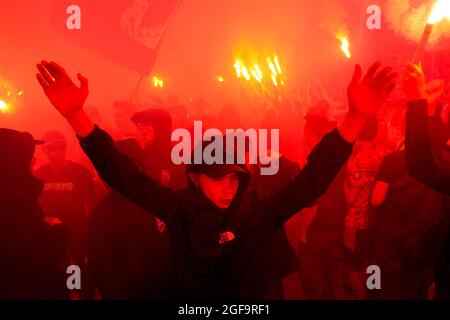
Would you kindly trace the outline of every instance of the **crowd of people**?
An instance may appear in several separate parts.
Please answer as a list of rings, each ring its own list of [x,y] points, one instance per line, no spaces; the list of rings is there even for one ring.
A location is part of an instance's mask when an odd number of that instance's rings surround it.
[[[420,66],[409,64],[400,75],[376,62],[364,73],[357,65],[347,91],[347,108],[336,109],[320,88],[312,86],[302,101],[276,101],[258,111],[226,104],[221,108],[215,108],[200,100],[188,108],[174,96],[155,105],[137,105],[128,101],[116,101],[111,109],[116,127],[110,128],[91,112],[94,108],[84,105],[88,92],[88,80],[79,74],[80,87],[74,84],[62,67],[53,62],[42,61],[38,66],[37,79],[49,100],[75,131],[81,147],[96,170],[66,159],[67,139],[60,131],[49,130],[36,140],[30,133],[1,128],[0,137],[0,299],[271,299],[278,300],[287,298],[282,280],[295,273],[298,277],[298,295],[303,299],[419,299],[450,299],[450,134],[448,89],[443,81],[427,82]],[[279,172],[272,176],[263,176],[257,168],[263,164],[205,164],[175,165],[171,159],[172,129],[185,128],[191,131],[194,120],[202,120],[204,129],[251,128],[280,129]],[[80,290],[68,290],[66,269],[70,264],[80,266],[82,285]],[[381,269],[381,287],[371,290],[367,287],[368,265]],[[41,148],[48,160],[40,167],[34,166],[36,148]],[[202,151],[208,143],[194,145]]]

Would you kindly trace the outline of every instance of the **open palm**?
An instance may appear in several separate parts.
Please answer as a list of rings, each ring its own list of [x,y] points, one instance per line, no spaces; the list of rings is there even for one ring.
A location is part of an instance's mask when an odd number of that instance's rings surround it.
[[[377,62],[370,67],[363,79],[361,66],[356,65],[353,77],[349,85],[347,90],[349,105],[349,111],[351,112],[367,118],[373,116],[386,101],[387,97],[391,94],[397,83],[395,79],[399,75],[390,67],[386,67],[380,70],[381,63]]]
[[[66,118],[72,114],[82,109],[84,103],[89,93],[87,79],[80,74],[78,74],[78,78],[81,84],[78,88],[70,78],[64,69],[54,62],[41,61],[37,66],[39,72],[36,76],[47,97],[54,107]]]

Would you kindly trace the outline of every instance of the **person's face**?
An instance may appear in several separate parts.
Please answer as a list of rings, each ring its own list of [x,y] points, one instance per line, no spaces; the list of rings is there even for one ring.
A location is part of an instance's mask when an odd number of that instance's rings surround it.
[[[65,159],[66,153],[66,149],[67,147],[65,142],[61,142],[57,141],[59,142],[53,142],[48,144],[44,146],[43,150],[44,152],[47,156],[50,162],[59,163],[64,161]]]
[[[145,146],[148,146],[154,143],[155,135],[154,129],[152,125],[138,123],[137,126],[136,124],[138,134],[142,144]]]
[[[200,188],[208,199],[217,207],[221,209],[225,209],[229,207],[237,193],[239,186],[239,179],[238,174],[234,173],[230,173],[218,178],[211,178],[204,174],[200,173],[201,174],[193,174],[191,178],[196,186]]]
[[[118,108],[116,108],[113,115],[115,124],[120,133],[124,135],[131,135],[135,132],[135,128],[134,124],[130,119],[130,118],[129,114],[122,109]]]

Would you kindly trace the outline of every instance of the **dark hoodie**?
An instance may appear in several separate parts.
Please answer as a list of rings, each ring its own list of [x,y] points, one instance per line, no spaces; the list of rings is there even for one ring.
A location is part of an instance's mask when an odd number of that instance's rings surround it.
[[[405,141],[405,152],[408,174],[416,179],[430,188],[447,196],[446,205],[447,212],[450,213],[450,206],[448,198],[450,195],[450,162],[442,156],[442,152],[450,154],[450,148],[447,146],[443,147],[450,138],[450,123],[443,125],[441,121],[437,121],[437,117],[429,119],[427,113],[427,100],[418,100],[409,102],[407,112],[407,123]],[[447,230],[447,237],[436,263],[435,270],[436,295],[438,299],[450,299],[450,230]],[[433,144],[437,144],[437,148]]]
[[[0,128],[0,264],[0,299],[55,299],[64,298],[64,290],[58,289],[56,271],[51,264],[52,260],[52,252],[43,213],[38,204],[38,200],[43,188],[43,182],[33,177],[30,171],[30,167],[35,148],[35,141],[29,133]]]
[[[436,191],[450,197],[450,163],[442,156],[441,152],[450,153],[450,148],[445,145],[450,136],[450,124],[444,125],[434,118],[429,119],[427,115],[427,100],[417,100],[409,103],[407,111],[407,123],[405,141],[405,150],[408,173],[419,181]],[[433,145],[432,142],[436,142],[437,146]],[[435,150],[440,148],[443,150]]]
[[[267,288],[278,279],[268,279],[262,274],[259,257],[273,234],[284,222],[301,209],[310,204],[323,194],[344,163],[349,159],[353,145],[343,140],[336,130],[326,135],[310,155],[308,163],[302,171],[285,186],[273,194],[258,198],[256,193],[247,190],[249,174],[241,174],[239,192],[228,209],[218,209],[206,198],[202,192],[191,184],[187,188],[177,191],[163,187],[156,181],[143,174],[134,163],[116,148],[110,136],[96,126],[94,130],[89,136],[80,139],[81,146],[92,162],[103,179],[112,187],[149,212],[153,213],[168,226],[172,255],[176,276],[175,297],[186,299],[260,299],[264,297]]]
[[[172,124],[172,120],[169,112],[163,109],[153,108],[138,112],[130,119],[136,124],[151,125],[154,131],[154,139],[152,144],[144,146],[144,170],[148,175],[154,179],[160,180],[163,179],[164,174],[168,175],[168,181],[166,181],[166,185],[174,188],[180,188],[185,186],[184,172],[172,164],[170,157],[172,144],[171,140]]]
[[[114,190],[111,190],[93,209],[89,217],[88,226],[88,261],[92,271],[94,279],[102,298],[107,300],[132,299],[151,299],[156,300],[167,299],[171,294],[171,274],[170,251],[166,231],[164,237],[159,230],[154,217]],[[116,142],[117,147],[141,168],[143,167],[142,151],[138,143],[134,138],[121,140]]]

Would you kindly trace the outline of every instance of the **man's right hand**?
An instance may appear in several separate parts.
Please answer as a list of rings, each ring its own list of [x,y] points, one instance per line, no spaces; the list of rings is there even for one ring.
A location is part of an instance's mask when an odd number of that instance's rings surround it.
[[[78,74],[78,78],[81,84],[78,88],[70,78],[64,69],[55,62],[42,61],[41,63],[37,64],[38,72],[36,76],[47,97],[53,105],[61,114],[63,116],[68,119],[80,111],[81,111],[89,92],[88,87],[88,80],[80,74]]]

